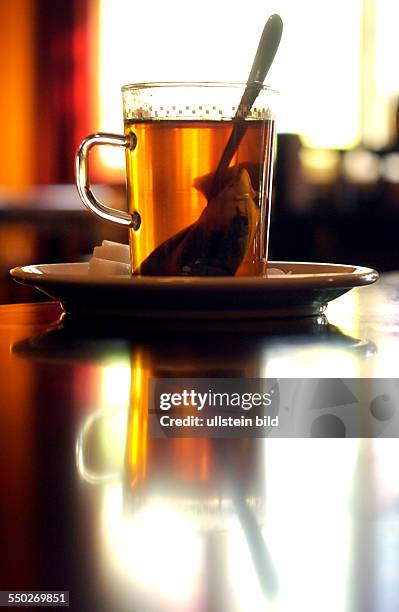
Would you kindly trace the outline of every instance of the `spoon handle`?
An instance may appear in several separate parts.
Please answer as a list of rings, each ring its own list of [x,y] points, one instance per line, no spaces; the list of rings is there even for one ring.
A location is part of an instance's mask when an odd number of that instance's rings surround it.
[[[283,24],[279,15],[275,14],[269,18],[264,27],[259,43],[252,67],[247,81],[247,85],[245,89],[237,110],[234,121],[234,125],[216,170],[208,197],[208,203],[217,193],[221,187],[221,180],[231,161],[246,131],[246,125],[244,120],[256,99],[262,87],[265,78],[270,68],[275,56],[280,43],[283,28]]]
[[[280,16],[277,14],[273,14],[268,20],[265,25],[260,39],[255,57],[247,82],[248,85],[255,82],[262,84],[270,68],[275,56],[281,40],[283,28],[283,23]]]

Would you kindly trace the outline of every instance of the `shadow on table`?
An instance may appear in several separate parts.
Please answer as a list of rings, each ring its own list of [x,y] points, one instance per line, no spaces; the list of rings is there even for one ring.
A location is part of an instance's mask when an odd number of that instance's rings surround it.
[[[339,328],[329,323],[325,315],[292,319],[220,321],[202,320],[194,321],[180,320],[168,321],[160,320],[144,321],[124,320],[110,324],[107,320],[84,318],[63,314],[56,326],[38,335],[12,345],[13,354],[29,359],[38,359],[53,362],[96,362],[111,356],[123,354],[129,355],[137,348],[153,354],[165,362],[171,361],[182,366],[188,361],[188,356],[206,368],[207,362],[211,370],[218,362],[221,370],[227,370],[244,360],[249,364],[264,362],[265,353],[277,349],[289,350],[294,355],[297,350],[341,349],[368,358],[377,352],[377,346],[371,341],[352,337],[341,332]],[[220,375],[215,371],[214,376]]]

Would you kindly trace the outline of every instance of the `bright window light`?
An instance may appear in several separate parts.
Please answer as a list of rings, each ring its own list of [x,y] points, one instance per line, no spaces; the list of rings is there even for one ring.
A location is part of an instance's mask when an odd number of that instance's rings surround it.
[[[376,4],[377,13],[376,16],[376,73],[377,89],[379,94],[387,96],[397,97],[399,93],[399,81],[397,77],[397,62],[399,54],[399,39],[397,29],[399,21],[399,3],[395,0],[379,0]]]
[[[327,3],[316,0],[278,0],[274,2],[254,0],[247,6],[231,0],[202,0],[200,4],[189,3],[185,0],[153,0],[150,13],[131,0],[102,0],[100,14],[100,73],[99,78],[100,130],[121,132],[122,126],[122,112],[120,88],[122,84],[147,81],[246,81],[264,24],[268,16],[277,11],[282,16],[284,23],[283,40],[267,81],[282,92],[278,122],[279,131],[300,133],[307,145],[324,148],[347,148],[357,144],[360,136],[360,60],[362,0],[337,0]]]

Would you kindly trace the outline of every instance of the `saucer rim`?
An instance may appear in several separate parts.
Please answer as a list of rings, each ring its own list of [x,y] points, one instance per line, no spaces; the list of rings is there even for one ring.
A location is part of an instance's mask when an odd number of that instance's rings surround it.
[[[37,284],[49,286],[60,284],[100,287],[130,288],[132,290],[152,290],[168,291],[172,290],[207,291],[217,291],[221,289],[234,292],[238,289],[253,290],[275,289],[284,290],[331,287],[351,287],[367,285],[375,282],[379,276],[377,271],[369,267],[346,264],[310,262],[269,261],[270,267],[284,269],[294,268],[292,273],[268,277],[260,276],[218,277],[152,276],[133,277],[125,275],[88,276],[87,272],[89,263],[83,262],[40,264],[34,264],[15,267],[10,270],[10,274],[16,281],[31,285]],[[295,268],[303,266],[319,270],[325,268],[325,271],[295,273]],[[65,269],[72,269],[66,273]],[[74,273],[75,268],[78,272]]]

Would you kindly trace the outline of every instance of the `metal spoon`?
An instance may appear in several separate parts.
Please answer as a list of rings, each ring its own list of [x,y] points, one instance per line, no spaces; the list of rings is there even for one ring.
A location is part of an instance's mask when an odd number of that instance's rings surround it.
[[[222,155],[215,173],[210,191],[208,194],[208,202],[212,199],[220,189],[221,181],[246,131],[247,126],[244,120],[252,107],[261,89],[267,74],[272,64],[281,40],[283,28],[283,23],[279,14],[274,14],[269,18],[264,27],[247,83],[236,113],[234,126]]]

